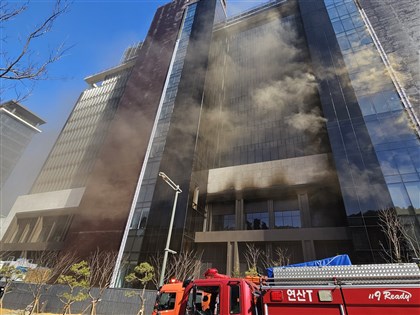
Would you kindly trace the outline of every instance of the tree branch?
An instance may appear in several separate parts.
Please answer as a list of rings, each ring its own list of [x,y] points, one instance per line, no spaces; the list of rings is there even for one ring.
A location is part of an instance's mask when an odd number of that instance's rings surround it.
[[[6,51],[1,52],[0,65],[0,79],[4,80],[2,87],[7,86],[7,89],[13,89],[17,83],[6,85],[4,81],[17,82],[21,82],[47,79],[47,70],[48,66],[62,58],[69,48],[65,47],[64,43],[60,44],[52,50],[43,58],[39,58],[35,61],[32,57],[35,52],[33,48],[34,42],[42,37],[52,29],[55,21],[69,9],[70,3],[66,0],[56,0],[53,8],[50,14],[35,27],[28,35],[24,37],[21,48],[14,53]],[[18,7],[13,7],[6,1],[2,1],[0,5],[0,28],[7,29],[7,22],[10,22],[28,9],[28,2],[25,3]],[[7,42],[6,32],[2,30],[2,41]]]

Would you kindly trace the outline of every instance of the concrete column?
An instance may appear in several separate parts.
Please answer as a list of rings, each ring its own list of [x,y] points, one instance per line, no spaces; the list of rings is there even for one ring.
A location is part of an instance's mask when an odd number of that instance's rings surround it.
[[[233,253],[232,248],[233,250],[232,242],[227,242],[227,251],[226,268],[226,273],[229,277],[231,274],[233,262],[232,261]]]
[[[306,261],[316,260],[316,256],[313,240],[304,240],[303,239],[302,244],[304,259]]]
[[[301,216],[302,227],[311,227],[311,220],[310,213],[308,196],[306,191],[300,191],[302,192],[298,192],[298,199]]]
[[[204,215],[203,228],[203,232],[209,231],[211,230],[209,225],[210,221],[209,214],[210,216],[210,210],[211,206],[210,204],[206,204],[205,207]]]
[[[275,222],[274,209],[274,204],[273,200],[268,200],[268,204],[269,222],[269,229],[274,229]]]
[[[233,270],[235,273],[240,271],[240,263],[239,254],[238,243],[239,242],[235,241],[233,243],[233,256],[234,266]]]
[[[243,203],[243,199],[239,200],[236,200],[235,203],[236,224],[236,230],[243,230],[244,228],[244,216]]]
[[[33,243],[37,242],[43,227],[43,218],[42,216],[38,218],[37,219],[36,223],[34,226],[32,231],[29,236],[28,241],[29,243]]]

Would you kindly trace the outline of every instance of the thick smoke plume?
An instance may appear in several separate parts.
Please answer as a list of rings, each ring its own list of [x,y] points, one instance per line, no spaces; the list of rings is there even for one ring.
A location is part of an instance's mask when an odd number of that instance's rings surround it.
[[[306,48],[299,38],[297,26],[294,22],[284,22],[276,15],[267,18],[272,21],[256,27],[245,26],[244,31],[239,33],[235,30],[231,35],[227,29],[227,39],[219,39],[212,48],[208,78],[206,82],[208,90],[216,90],[220,95],[211,100],[216,104],[207,115],[206,121],[213,122],[218,127],[214,130],[224,130],[223,140],[213,139],[220,153],[223,154],[237,144],[243,136],[244,127],[249,123],[250,116],[260,123],[267,121],[288,128],[290,132],[299,132],[303,135],[316,136],[324,126],[325,119],[321,115],[316,89],[317,84],[308,62],[308,54]],[[248,110],[253,113],[243,114],[241,110]]]

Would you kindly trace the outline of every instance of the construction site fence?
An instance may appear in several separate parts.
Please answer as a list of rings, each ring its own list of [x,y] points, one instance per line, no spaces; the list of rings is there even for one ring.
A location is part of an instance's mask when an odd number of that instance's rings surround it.
[[[110,288],[106,289],[97,305],[96,315],[136,315],[140,308],[140,300],[139,295],[142,290],[122,288]],[[3,308],[22,311],[22,314],[28,314],[33,302],[33,296],[30,284],[17,282],[13,284],[11,290],[4,296],[3,303]],[[63,292],[69,292],[68,287],[61,285],[52,285],[44,288],[41,297],[39,311],[47,313],[62,314],[64,304],[59,297]],[[90,307],[91,303],[89,298],[81,302],[76,302],[71,305],[71,314],[90,314]],[[152,312],[156,297],[157,290],[145,290],[145,310],[144,314],[152,314]],[[93,288],[94,297],[95,295],[99,289]]]

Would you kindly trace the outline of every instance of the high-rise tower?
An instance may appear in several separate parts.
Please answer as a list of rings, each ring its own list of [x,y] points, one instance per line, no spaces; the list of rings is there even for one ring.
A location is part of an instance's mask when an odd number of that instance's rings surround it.
[[[252,243],[273,258],[277,249],[287,250],[291,261],[311,260],[342,252],[350,253],[355,262],[381,262],[385,242],[378,219],[378,211],[393,208],[410,231],[419,234],[419,157],[418,118],[401,84],[396,78],[371,24],[360,4],[351,0],[311,1],[289,1],[270,2],[214,25],[210,45],[188,46],[186,56],[193,54],[195,58],[183,58],[180,80],[170,71],[166,79],[176,86],[173,109],[162,106],[163,114],[155,122],[161,142],[151,138],[150,164],[140,179],[120,255],[133,265],[163,250],[167,234],[174,192],[156,176],[162,170],[183,190],[178,201],[170,249],[179,251],[195,248],[203,252],[202,261],[227,273],[245,268],[246,262],[243,253],[247,244]],[[204,89],[194,88],[199,80],[183,85],[203,69],[204,63],[206,75]],[[196,20],[201,15],[187,11],[186,18]],[[200,61],[208,57],[207,64]],[[166,101],[165,90],[161,98]],[[181,36],[188,45],[192,43]]]
[[[62,249],[68,230],[77,214],[77,210],[84,195],[89,177],[93,170],[111,123],[114,119],[120,99],[125,89],[127,80],[135,62],[133,55],[126,54],[121,64],[116,67],[86,78],[86,82],[91,86],[82,93],[41,170],[29,194],[18,197],[7,218],[2,230],[3,238],[2,250],[15,252],[15,256],[31,258],[31,252]],[[140,45],[129,50],[132,52],[140,49]]]
[[[163,171],[183,190],[176,203],[173,231],[169,248],[178,252],[195,249],[203,253],[202,262],[228,274],[246,268],[245,249],[251,243],[265,253],[267,259],[275,259],[276,252],[288,253],[285,261],[294,262],[319,258],[345,252],[356,262],[380,262],[388,251],[387,240],[382,233],[378,212],[392,208],[409,235],[419,237],[420,193],[419,126],[418,113],[375,29],[375,24],[363,8],[364,1],[342,0],[307,1],[303,0],[273,0],[233,17],[226,18],[224,0],[177,0],[159,8],[135,60],[130,60],[105,75],[92,76],[92,88],[83,93],[33,188],[31,195],[19,197],[14,212],[20,212],[13,229],[6,236],[6,248],[29,251],[36,247],[76,252],[83,257],[96,249],[120,251],[114,275],[115,285],[122,285],[125,274],[129,268],[165,250],[175,192],[157,175]],[[109,112],[92,122],[89,108],[80,105],[111,82],[121,82],[108,90],[115,98]],[[23,212],[41,211],[46,214],[34,219],[25,218]],[[413,247],[404,246],[406,257],[414,255]],[[46,238],[49,248],[40,242]],[[76,131],[86,123],[84,131]]]

